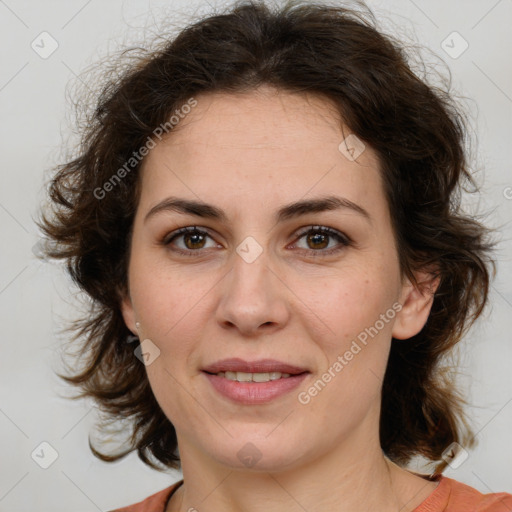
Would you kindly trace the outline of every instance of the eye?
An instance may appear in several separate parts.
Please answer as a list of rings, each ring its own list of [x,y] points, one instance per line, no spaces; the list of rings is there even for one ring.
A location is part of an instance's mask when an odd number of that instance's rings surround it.
[[[307,252],[312,253],[331,254],[340,251],[344,248],[351,245],[352,242],[350,238],[338,231],[324,226],[310,226],[299,234],[299,240],[304,238],[307,245],[305,249]],[[333,239],[338,243],[330,244]]]
[[[205,241],[209,238],[211,239],[210,235],[205,231],[201,230],[194,226],[187,226],[189,227],[182,228],[166,236],[162,242],[166,246],[172,246],[176,239],[182,242],[182,244],[177,244],[177,247],[172,249],[183,254],[192,255],[191,252],[197,252],[199,249],[210,248],[205,245]],[[216,247],[217,243],[213,243],[210,247]]]

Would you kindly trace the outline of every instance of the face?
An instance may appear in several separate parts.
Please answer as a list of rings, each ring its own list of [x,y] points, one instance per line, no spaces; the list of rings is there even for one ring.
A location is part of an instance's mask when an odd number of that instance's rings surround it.
[[[143,351],[148,352],[146,370],[153,392],[165,414],[176,428],[180,450],[229,467],[248,468],[247,455],[256,457],[255,470],[294,468],[349,445],[364,450],[378,443],[380,392],[392,336],[404,339],[416,334],[425,323],[431,303],[401,276],[389,212],[376,155],[368,145],[355,161],[341,144],[351,131],[342,125],[331,104],[321,98],[262,89],[245,95],[220,94],[197,96],[197,106],[180,122],[179,129],[157,144],[146,157],[141,172],[141,196],[134,222],[129,269],[129,296],[123,300],[122,310],[127,326],[143,340]],[[234,357],[249,363],[272,359],[270,366],[244,366],[237,362],[221,362]],[[267,382],[237,382],[232,379],[274,380]],[[242,373],[211,375],[220,371],[238,371]],[[184,202],[209,204],[200,208]]]

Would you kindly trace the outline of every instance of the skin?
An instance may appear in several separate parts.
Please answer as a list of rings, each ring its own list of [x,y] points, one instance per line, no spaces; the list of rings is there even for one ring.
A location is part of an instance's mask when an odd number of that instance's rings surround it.
[[[122,300],[122,312],[128,328],[142,339],[149,339],[161,352],[146,370],[155,397],[176,430],[185,481],[168,504],[167,512],[180,510],[268,512],[279,510],[319,512],[380,510],[405,512],[415,509],[438,485],[393,465],[383,454],[379,442],[380,392],[392,337],[406,340],[420,331],[428,317],[434,295],[423,293],[402,277],[376,153],[368,146],[355,162],[348,160],[337,147],[350,132],[327,100],[316,96],[283,92],[264,87],[244,95],[214,94],[197,96],[198,105],[145,158],[141,173],[141,196],[134,223],[129,266],[129,295]],[[216,360],[237,356],[247,360],[272,358],[307,368],[311,372],[299,388],[266,404],[239,405],[217,394],[200,369]],[[398,302],[403,307],[306,406],[297,400],[298,392],[306,390],[350,348],[352,341]],[[336,194],[367,210],[370,220],[350,209],[315,212],[276,223],[273,212],[291,202]],[[144,219],[154,206],[169,196],[207,202],[225,211],[226,222],[164,210]],[[311,226],[326,226],[348,236],[354,243],[345,247],[333,236],[314,241],[300,234]],[[255,239],[264,252],[249,264],[235,250],[248,235]],[[251,469],[243,464],[236,453],[249,442],[256,446],[262,457]],[[163,243],[176,229],[193,225],[209,233],[204,239],[181,235],[168,246]],[[426,273],[418,273],[418,280],[428,282],[432,293],[437,285]],[[180,248],[192,256],[178,254]]]

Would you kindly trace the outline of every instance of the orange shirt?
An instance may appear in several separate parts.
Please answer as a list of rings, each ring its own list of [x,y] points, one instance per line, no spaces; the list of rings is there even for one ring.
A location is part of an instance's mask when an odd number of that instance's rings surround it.
[[[440,481],[436,489],[412,512],[512,512],[512,494],[504,493],[497,493],[483,494],[471,487],[450,478],[441,475],[436,480]],[[140,502],[111,512],[165,512],[165,508],[173,493],[184,481],[180,480],[171,486],[151,496]]]

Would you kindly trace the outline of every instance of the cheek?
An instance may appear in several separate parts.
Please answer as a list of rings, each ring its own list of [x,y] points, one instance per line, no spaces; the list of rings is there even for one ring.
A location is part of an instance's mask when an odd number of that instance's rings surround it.
[[[327,334],[319,335],[314,339],[325,356],[316,381],[308,389],[302,389],[309,397],[322,396],[318,400],[312,397],[310,405],[312,414],[325,415],[325,405],[329,404],[328,420],[339,425],[344,425],[348,428],[361,420],[371,406],[378,403],[390,348],[392,326],[395,313],[392,307],[394,298],[382,281],[377,283],[375,275],[362,278],[355,270],[348,275],[323,288],[323,292],[312,297],[312,304],[322,321],[316,320],[319,330],[325,323],[329,328]],[[381,316],[387,314],[384,321]]]
[[[302,281],[300,294],[308,298],[307,303],[312,314],[308,315],[317,326],[316,333],[320,337],[324,350],[330,355],[343,349],[367,329],[374,325],[379,320],[380,315],[391,309],[396,296],[395,288],[385,274],[378,269],[360,268],[352,267],[327,278]],[[388,320],[383,327],[379,321],[378,329],[384,337],[391,332],[392,323]]]
[[[204,313],[204,309],[207,303],[205,299],[215,284],[215,275],[211,272],[202,272],[198,267],[185,270],[181,267],[171,265],[163,258],[156,259],[142,253],[135,254],[130,265],[130,291],[137,317],[147,332],[147,337],[153,337],[157,340],[171,340],[176,333],[182,334],[195,328],[197,322],[190,320]]]

